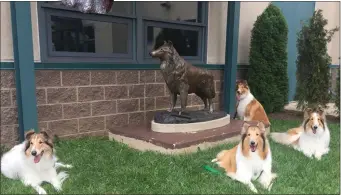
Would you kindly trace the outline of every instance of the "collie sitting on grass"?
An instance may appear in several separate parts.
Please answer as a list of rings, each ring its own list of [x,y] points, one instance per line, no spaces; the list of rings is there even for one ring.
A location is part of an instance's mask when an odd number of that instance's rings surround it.
[[[48,135],[44,130],[39,133],[35,133],[34,130],[31,130],[26,133],[24,142],[15,146],[9,151],[4,154],[1,159],[1,173],[5,176],[11,179],[18,179],[22,181],[26,186],[32,186],[36,190],[38,194],[46,194],[46,191],[40,186],[42,182],[50,182],[57,191],[61,191],[63,181],[69,176],[65,172],[61,172],[57,174],[57,168],[62,167],[71,168],[71,165],[66,165],[57,161],[57,159],[54,153],[53,145],[52,141]]]
[[[241,133],[242,134],[242,138],[239,144],[233,148],[229,150],[224,150],[220,152],[212,162],[216,162],[219,166],[225,169],[227,176],[242,183],[247,185],[253,192],[257,193],[257,190],[251,181],[259,179],[258,180],[264,188],[270,191],[272,186],[272,181],[278,176],[274,173],[272,173],[272,158],[269,143],[265,135],[265,128],[263,123],[260,122],[256,125],[251,126],[247,123],[244,123]]]
[[[248,85],[246,80],[240,80],[236,82],[236,99],[237,97],[236,113],[235,118],[234,116],[235,119],[237,114],[240,119],[241,119],[245,121],[260,121],[265,125],[266,129],[266,133],[268,136],[270,129],[269,131],[270,122],[264,109],[260,102],[253,96]]]
[[[322,156],[329,152],[330,134],[326,121],[326,117],[323,109],[320,107],[316,109],[306,108],[304,115],[304,120],[301,126],[296,128],[291,129],[286,132],[280,133],[271,133],[270,136],[275,142],[286,145],[289,145],[293,147],[297,150],[301,151],[308,157],[312,159],[314,155],[316,159],[320,160]]]

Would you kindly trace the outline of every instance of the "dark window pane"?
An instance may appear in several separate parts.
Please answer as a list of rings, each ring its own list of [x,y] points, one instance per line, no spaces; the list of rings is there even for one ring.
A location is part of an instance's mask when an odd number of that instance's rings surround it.
[[[176,2],[166,1],[164,2],[136,2],[137,4],[137,9],[139,13],[143,16],[155,18],[155,19],[170,20],[180,21],[195,22],[201,23],[202,21],[201,11],[202,9],[202,2]]]
[[[128,25],[126,24],[103,22],[73,18],[55,16],[51,16],[52,25],[51,26],[52,35],[53,51],[76,52],[101,53],[128,53],[128,40],[129,38]]]
[[[113,4],[112,8],[110,12],[124,14],[128,14],[128,15],[132,14],[132,2],[130,2],[114,1]]]
[[[132,2],[121,2],[114,1],[110,11],[108,12],[115,13],[130,15],[132,14]],[[65,7],[60,0],[55,2],[44,2],[46,3],[57,6],[58,7]],[[73,9],[78,11],[78,9],[74,8]],[[68,8],[70,8],[69,6]]]
[[[148,51],[150,51],[159,47],[166,41],[171,40],[175,48],[181,56],[198,56],[198,40],[199,36],[198,31],[187,30],[175,29],[167,28],[163,28],[148,26],[147,31],[147,46]]]

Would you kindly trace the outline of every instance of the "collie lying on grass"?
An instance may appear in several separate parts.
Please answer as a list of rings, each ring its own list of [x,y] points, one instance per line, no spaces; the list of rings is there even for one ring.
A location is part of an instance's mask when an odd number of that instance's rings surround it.
[[[40,133],[35,133],[34,130],[31,130],[26,133],[24,142],[15,146],[9,151],[2,156],[1,161],[1,173],[5,176],[11,179],[19,179],[27,186],[32,186],[36,190],[38,194],[46,194],[46,191],[40,186],[43,181],[48,182],[52,184],[54,188],[58,191],[62,191],[62,183],[69,176],[65,172],[61,172],[57,174],[57,168],[60,167],[71,168],[71,165],[66,165],[57,161],[53,147],[53,142],[45,131],[41,131]]]
[[[236,113],[238,117],[245,121],[259,121],[263,123],[265,125],[266,129],[266,134],[268,135],[270,130],[269,125],[270,127],[270,122],[264,109],[260,102],[253,96],[248,85],[246,80],[240,80],[236,82],[236,94],[237,100]]]
[[[241,133],[242,134],[242,138],[239,144],[233,148],[229,150],[224,150],[220,152],[212,162],[216,162],[219,166],[225,169],[227,175],[231,178],[247,185],[253,192],[257,193],[257,190],[251,181],[259,179],[258,180],[266,190],[267,188],[270,192],[272,185],[272,181],[278,176],[274,173],[272,173],[272,159],[271,152],[268,140],[264,134],[265,130],[264,124],[260,122],[255,126],[251,126],[247,123],[244,123]]]
[[[296,128],[291,129],[286,132],[280,133],[271,133],[270,136],[275,142],[283,144],[292,146],[296,149],[304,153],[308,157],[312,159],[314,155],[316,159],[320,160],[322,156],[329,152],[330,134],[329,129],[326,122],[326,117],[323,109],[320,107],[316,109],[309,108],[305,110],[304,116],[304,120],[301,126]]]

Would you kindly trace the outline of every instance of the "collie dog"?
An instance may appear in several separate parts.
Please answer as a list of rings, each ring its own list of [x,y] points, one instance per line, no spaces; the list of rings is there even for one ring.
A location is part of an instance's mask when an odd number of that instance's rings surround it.
[[[323,109],[320,107],[316,109],[307,108],[304,113],[304,120],[301,126],[296,128],[290,129],[286,132],[282,133],[271,133],[270,136],[275,142],[282,144],[291,146],[295,149],[304,153],[307,157],[312,158],[314,157],[320,161],[321,157],[329,152],[330,134],[326,121],[326,117]]]
[[[238,117],[245,121],[258,121],[262,122],[265,126],[266,128],[266,135],[267,133],[268,135],[269,131],[270,122],[264,109],[260,102],[253,96],[246,81],[244,80],[240,80],[236,82],[236,95],[237,101],[236,110],[236,114],[234,118],[238,115]]]
[[[240,143],[236,146],[229,150],[224,150],[217,154],[216,158],[211,161],[216,162],[219,166],[225,169],[227,176],[242,183],[247,185],[253,192],[257,193],[257,190],[251,181],[254,180],[258,180],[262,186],[270,191],[272,186],[272,182],[278,175],[272,172],[272,158],[269,143],[265,135],[265,127],[263,123],[259,122],[258,124],[252,126],[247,123],[244,123],[241,133],[242,134]]]
[[[44,130],[39,133],[35,133],[34,130],[31,130],[26,133],[24,142],[15,146],[9,151],[4,154],[1,159],[1,173],[5,176],[11,179],[19,179],[27,186],[32,186],[36,190],[38,194],[46,194],[46,191],[40,186],[42,182],[50,182],[57,191],[61,191],[63,181],[69,176],[65,172],[61,172],[57,174],[57,168],[60,167],[70,168],[73,166],[57,162],[57,158],[56,158],[52,140]]]

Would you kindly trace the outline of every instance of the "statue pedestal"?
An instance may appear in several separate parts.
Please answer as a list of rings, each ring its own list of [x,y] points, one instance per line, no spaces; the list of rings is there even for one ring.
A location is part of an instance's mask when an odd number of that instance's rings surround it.
[[[156,132],[167,133],[178,133],[195,132],[207,130],[222,127],[228,125],[230,122],[230,115],[226,114],[226,112],[218,111],[211,113],[205,110],[191,111],[186,111],[179,115],[177,110],[172,112],[164,111],[157,112],[154,117],[154,119],[151,123],[151,130]]]

